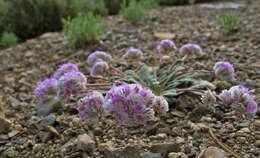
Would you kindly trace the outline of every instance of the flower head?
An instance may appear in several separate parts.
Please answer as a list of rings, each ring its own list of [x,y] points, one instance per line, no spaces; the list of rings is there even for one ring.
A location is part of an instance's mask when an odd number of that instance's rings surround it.
[[[233,80],[235,79],[234,75],[235,76],[233,65],[228,62],[222,61],[221,62],[217,62],[214,66],[213,68],[215,72],[215,75],[220,78],[222,79]]]
[[[160,96],[156,96],[152,104],[153,107],[156,112],[161,115],[165,115],[168,110],[169,112],[169,107],[168,103],[164,97]]]
[[[201,98],[203,104],[212,104],[216,103],[216,93],[209,90],[207,90]]]
[[[85,89],[85,84],[86,86],[87,81],[86,77],[80,72],[71,71],[73,72],[68,72],[63,75],[63,77],[62,75],[58,81],[58,86],[60,95],[62,96],[66,96],[68,97],[72,95],[78,94],[80,91]]]
[[[165,54],[170,53],[168,52],[173,51],[177,49],[176,45],[175,44],[172,40],[166,39],[164,40],[162,40],[157,46],[157,51],[158,49],[160,53]]]
[[[222,101],[219,103],[227,106],[231,106],[232,108],[236,110],[236,111],[239,115],[243,114],[247,114],[254,115],[257,111],[257,104],[254,99],[254,97],[250,95],[248,88],[245,87],[241,85],[237,85],[239,86],[234,86],[232,87],[228,90],[224,90],[219,96],[220,100]]]
[[[58,88],[57,84],[57,80],[53,78],[48,78],[50,79],[45,79],[44,81],[40,83],[34,91],[34,95],[38,100],[42,101],[46,101],[54,96],[58,95],[57,94],[57,90]]]
[[[104,99],[103,95],[99,92],[94,91],[86,94],[86,96],[78,101],[78,108],[77,108],[79,115],[82,120],[91,121],[89,122],[94,122],[98,121],[99,116],[103,114],[104,112]]]
[[[143,56],[143,52],[141,50],[133,48],[129,48],[125,54],[123,56],[124,59],[137,60],[141,60]]]
[[[71,63],[68,63],[61,65],[58,70],[54,73],[53,77],[58,80],[58,79],[66,73],[69,72],[74,71],[78,71],[78,67],[75,65]]]
[[[185,44],[187,45],[183,45],[180,49],[180,55],[183,56],[188,55],[186,54],[192,55],[199,56],[203,55],[203,53],[200,46],[196,44]]]
[[[91,69],[91,70],[90,74],[93,75],[101,75],[105,73],[103,72],[106,72],[109,68],[108,64],[106,64],[108,63],[100,59],[98,59],[94,64]]]
[[[109,61],[110,63],[112,59],[111,55],[105,52],[101,51],[96,51],[92,53],[88,56],[87,62],[91,67],[97,60],[98,59],[102,59],[104,61],[109,63]]]
[[[115,118],[120,124],[133,123],[141,124],[146,125],[147,121],[155,119],[154,118],[154,111],[152,106],[151,106],[155,97],[155,95],[149,90],[144,89],[140,85],[136,84],[125,84],[117,86],[114,85],[107,93],[107,94],[105,98],[105,110]]]

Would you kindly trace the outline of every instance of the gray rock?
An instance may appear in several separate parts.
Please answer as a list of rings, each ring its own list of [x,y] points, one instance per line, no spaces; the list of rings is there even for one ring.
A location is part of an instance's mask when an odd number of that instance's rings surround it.
[[[160,153],[156,153],[146,152],[142,155],[142,158],[162,158],[161,154]]]
[[[141,158],[141,156],[140,149],[138,145],[129,145],[129,146],[118,148],[106,148],[104,151],[105,157],[108,158]]]
[[[41,120],[41,125],[53,125],[54,124],[56,120],[56,116],[53,114],[51,114],[45,117]]]
[[[51,113],[52,112],[57,111],[57,109],[61,106],[60,101],[61,100],[57,97],[53,97],[55,98],[49,100],[48,102],[44,103],[40,102],[36,105],[37,113],[40,116],[45,116]]]
[[[95,147],[95,143],[91,138],[91,137],[86,134],[81,134],[83,135],[79,135],[78,138],[77,146],[78,150],[86,151],[87,152],[91,152],[93,151]]]
[[[181,148],[180,150],[180,145],[174,142],[171,142],[167,143],[157,143],[152,145],[150,150],[152,151],[150,152],[157,153],[161,153],[162,155],[166,155],[170,152],[180,152]]]

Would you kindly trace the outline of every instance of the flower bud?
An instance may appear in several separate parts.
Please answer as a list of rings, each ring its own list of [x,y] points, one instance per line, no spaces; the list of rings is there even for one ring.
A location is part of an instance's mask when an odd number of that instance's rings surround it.
[[[186,54],[192,55],[199,56],[203,55],[203,53],[199,45],[195,44],[185,44],[187,45],[183,45],[180,49],[180,55],[183,56],[188,55]]]
[[[143,57],[143,52],[141,50],[133,48],[129,48],[125,54],[123,56],[124,59],[137,60],[137,61],[142,59]]]
[[[98,60],[96,59],[101,59],[106,62],[108,63],[112,61],[112,56],[109,54],[105,52],[101,51],[96,51],[92,53],[88,56],[87,63],[91,66]]]
[[[203,104],[208,104],[209,105],[217,103],[216,102],[216,93],[209,90],[207,90],[201,98]]]
[[[152,106],[157,113],[161,115],[165,115],[168,110],[169,112],[169,107],[168,103],[165,99],[164,97],[160,96],[156,96],[152,104]]]
[[[232,66],[229,62],[221,61],[222,62],[217,62],[213,68],[215,72],[215,74],[218,78],[223,79],[229,80],[233,80],[235,79],[234,75],[235,76],[233,65]]]
[[[104,61],[100,59],[96,61],[92,67],[91,70],[90,74],[93,75],[100,75],[102,76],[107,70],[108,72],[109,67],[107,63],[107,62]]]
[[[162,40],[157,46],[157,50],[159,50],[159,52],[163,54],[167,54],[171,51],[173,51],[177,49],[176,45],[175,44],[172,40],[166,39],[164,40]]]
[[[40,83],[34,91],[34,95],[38,100],[42,101],[46,101],[51,98],[55,96],[57,96],[57,92],[58,86],[57,87],[58,83],[57,80],[53,78],[48,78],[50,79],[45,79],[44,81]]]

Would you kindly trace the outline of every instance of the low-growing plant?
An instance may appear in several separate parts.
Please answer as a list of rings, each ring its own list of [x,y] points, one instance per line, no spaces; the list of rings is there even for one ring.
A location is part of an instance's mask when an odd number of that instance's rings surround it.
[[[196,0],[189,0],[189,4],[192,5],[196,3]]]
[[[253,0],[246,0],[245,1],[247,4],[251,4],[255,1]]]
[[[14,33],[4,32],[1,37],[0,42],[0,46],[4,47],[8,47],[17,45],[18,41],[18,39],[16,35]]]
[[[88,16],[85,16],[79,13],[77,17],[72,19],[71,18],[65,19],[62,20],[64,25],[63,28],[63,30],[68,40],[71,47],[75,49],[78,48],[84,47],[85,44],[90,43],[94,43],[98,41],[98,36],[103,33],[106,27],[106,25],[105,23],[101,21],[101,16],[97,15],[96,17],[92,12],[90,12],[86,15]]]
[[[224,32],[229,33],[234,31],[237,26],[239,22],[239,19],[232,15],[227,13],[223,13],[222,12],[221,17],[218,22],[217,24],[219,25],[221,29],[223,29]]]
[[[127,5],[126,0],[124,0],[122,6],[122,11],[121,9],[120,13],[123,17],[123,19],[132,23],[137,23],[144,19],[146,17],[145,13],[145,9],[144,6],[141,5],[141,3],[139,3],[135,0],[131,0],[128,6]]]

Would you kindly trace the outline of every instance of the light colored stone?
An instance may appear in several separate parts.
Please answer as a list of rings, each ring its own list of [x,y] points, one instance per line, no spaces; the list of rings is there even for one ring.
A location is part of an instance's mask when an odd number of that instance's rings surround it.
[[[260,128],[260,120],[257,120],[257,118],[254,122],[255,127]]]
[[[61,100],[57,97],[53,97],[53,98],[48,101],[49,102],[44,103],[40,102],[36,105],[37,113],[40,116],[46,116],[52,112],[58,111],[56,110],[61,106],[60,101]]]
[[[8,120],[4,118],[1,118],[0,116],[0,133],[7,133],[9,130],[11,126],[11,122]]]
[[[86,134],[83,134],[78,136],[77,148],[80,150],[84,151],[91,152],[93,151],[95,147],[95,143],[91,138],[90,136]]]
[[[47,116],[42,119],[41,122],[42,125],[53,125],[54,124],[56,120],[56,116],[53,114],[51,114]]]
[[[151,136],[150,139],[153,140],[163,140],[167,138],[167,135],[164,133],[160,133],[154,136]]]
[[[2,100],[0,98],[0,118],[4,118],[5,117],[4,110],[4,104]],[[0,128],[0,130],[1,130],[1,129]]]
[[[98,149],[101,151],[104,151],[106,147],[107,148],[113,148],[114,145],[113,144],[111,141],[109,141],[105,143],[101,143],[98,145]]]
[[[138,145],[127,145],[129,146],[118,148],[106,148],[104,152],[105,153],[105,157],[108,158],[141,158],[141,156],[140,149]]]
[[[168,158],[188,158],[188,156],[181,152],[176,153],[172,152],[168,154]]]
[[[227,155],[224,150],[221,149],[216,147],[210,147],[206,149],[203,155],[204,155],[204,158],[227,158]]]
[[[185,139],[181,137],[176,137],[175,143],[176,142],[177,144],[181,144],[185,143]]]
[[[162,153],[162,155],[166,155],[170,152],[180,152],[181,148],[180,150],[180,145],[175,142],[167,142],[163,143],[158,143],[152,144],[150,151],[154,153]]]
[[[177,36],[175,34],[171,33],[155,33],[154,36],[155,38],[160,40],[169,39],[173,39]]]

